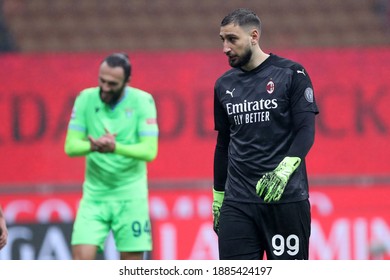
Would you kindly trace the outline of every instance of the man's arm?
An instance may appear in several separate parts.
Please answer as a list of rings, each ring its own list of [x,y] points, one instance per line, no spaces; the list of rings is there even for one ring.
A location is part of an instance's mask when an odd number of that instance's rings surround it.
[[[228,132],[219,132],[218,133],[214,156],[214,189],[218,191],[225,191],[225,184],[227,177],[228,155],[228,148],[230,137]]]
[[[116,143],[115,146],[114,153],[128,157],[134,158],[139,160],[143,160],[149,162],[155,159],[157,155],[158,147],[158,137],[154,136],[144,136],[140,138],[140,142],[136,144],[126,144]]]
[[[1,206],[0,207],[0,250],[6,245],[8,236],[8,232],[5,219]]]
[[[259,180],[256,186],[256,193],[267,202],[279,201],[282,195],[290,177],[298,167],[300,163],[306,156],[312,146],[314,141],[315,125],[315,113],[311,112],[303,112],[293,116],[294,133],[296,134],[295,138],[286,156],[282,161],[275,169],[274,171],[267,173]]]
[[[157,155],[158,145],[158,137],[152,136],[148,136],[140,137],[140,142],[136,144],[122,144],[115,141],[115,135],[107,131],[105,135],[96,140],[90,137],[86,138],[85,133],[74,130],[68,130],[65,142],[65,153],[71,157],[84,156],[91,152],[98,151],[96,152],[113,153],[145,161],[151,161],[155,159]]]
[[[301,112],[293,115],[293,122],[295,137],[292,143],[288,152],[287,151],[287,156],[294,157],[299,157],[300,159],[304,159],[308,153],[314,143],[315,131],[315,112]]]
[[[228,155],[228,147],[230,139],[229,133],[219,131],[218,133],[214,156],[214,173],[213,196],[212,212],[213,214],[213,227],[214,231],[218,234],[219,230],[219,221],[220,209],[222,205],[224,199],[225,189],[225,185],[227,177]]]
[[[96,151],[92,148],[94,148],[91,144],[90,140],[87,139],[84,132],[82,132],[74,130],[69,130],[68,129],[67,134],[65,141],[65,153],[69,156],[73,157],[80,156],[84,156],[91,152],[92,151]]]

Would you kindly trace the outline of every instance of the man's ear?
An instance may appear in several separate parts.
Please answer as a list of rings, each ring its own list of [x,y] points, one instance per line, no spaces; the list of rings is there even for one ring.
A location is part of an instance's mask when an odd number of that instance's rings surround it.
[[[251,44],[254,45],[258,43],[260,38],[260,31],[254,28],[254,30],[253,28],[250,34],[251,36]]]

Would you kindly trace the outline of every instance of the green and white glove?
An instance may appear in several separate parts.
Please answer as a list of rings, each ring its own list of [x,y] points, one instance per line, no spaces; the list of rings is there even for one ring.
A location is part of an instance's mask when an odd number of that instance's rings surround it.
[[[256,194],[263,198],[265,202],[279,201],[282,195],[290,177],[300,164],[301,160],[299,157],[285,157],[276,168],[274,171],[264,174],[262,178],[258,182],[256,186]]]
[[[219,225],[220,209],[222,205],[222,203],[224,199],[224,191],[216,191],[213,187],[213,201],[212,205],[213,223],[213,227],[214,231],[218,234],[219,229]]]

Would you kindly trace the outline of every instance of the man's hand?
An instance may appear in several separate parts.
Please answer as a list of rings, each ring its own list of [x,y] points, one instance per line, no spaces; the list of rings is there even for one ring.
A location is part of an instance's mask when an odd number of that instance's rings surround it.
[[[256,194],[263,198],[265,202],[279,201],[282,195],[290,177],[299,165],[302,160],[298,157],[285,157],[276,168],[274,171],[264,174],[262,178],[258,182],[256,186]]]
[[[0,250],[6,245],[8,236],[8,232],[6,224],[5,219],[3,216],[2,217],[0,212]],[[0,210],[1,212],[1,208]]]
[[[213,187],[213,202],[212,206],[213,222],[213,227],[214,231],[218,234],[219,230],[219,225],[220,209],[222,205],[222,203],[224,199],[224,191],[216,191]]]
[[[95,139],[90,136],[88,138],[91,144],[91,151],[96,151],[102,153],[110,153],[114,152],[116,144],[115,138],[117,134],[111,134],[106,128],[105,130],[106,134],[105,134],[98,139]]]

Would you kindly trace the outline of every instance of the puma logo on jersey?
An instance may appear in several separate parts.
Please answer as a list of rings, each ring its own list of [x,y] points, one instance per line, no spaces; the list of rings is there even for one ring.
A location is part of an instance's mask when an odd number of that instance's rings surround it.
[[[233,92],[235,91],[235,87],[232,91],[226,90],[226,94],[232,95],[230,96],[233,97]]]
[[[304,69],[300,70],[297,70],[298,75],[300,73],[304,75],[305,77],[306,75],[304,71]]]

